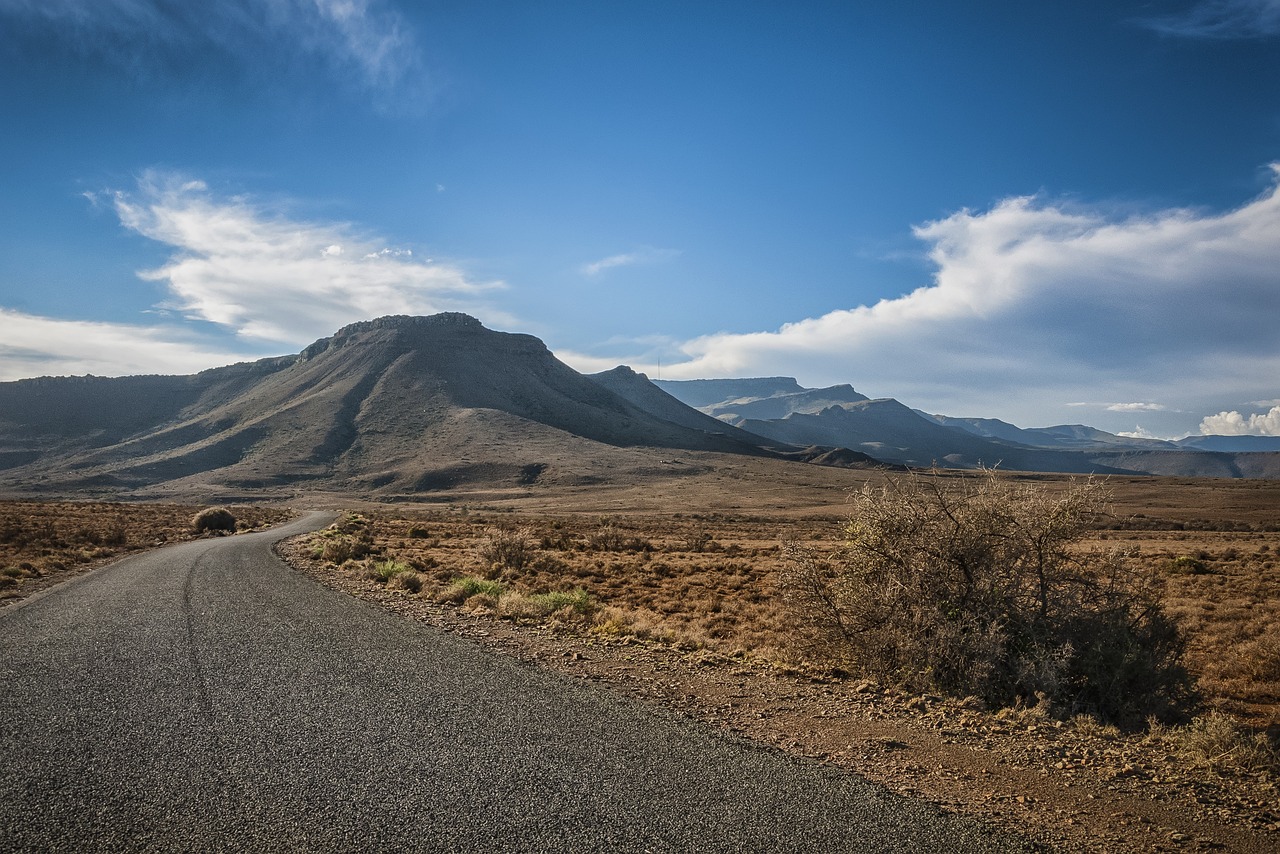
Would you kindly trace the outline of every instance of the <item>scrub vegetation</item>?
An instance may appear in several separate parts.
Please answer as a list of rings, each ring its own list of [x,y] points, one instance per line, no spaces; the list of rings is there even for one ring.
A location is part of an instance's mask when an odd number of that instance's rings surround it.
[[[292,514],[284,508],[259,505],[204,509],[188,505],[127,503],[0,501],[0,602],[14,601],[48,587],[87,567],[95,566],[136,551],[199,536],[214,530],[223,533],[254,530],[284,521]]]

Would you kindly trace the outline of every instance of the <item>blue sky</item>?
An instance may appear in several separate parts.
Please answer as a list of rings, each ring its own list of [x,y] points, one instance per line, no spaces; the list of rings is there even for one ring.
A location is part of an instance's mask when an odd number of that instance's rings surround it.
[[[1029,427],[1068,422],[1167,437],[1206,431],[1280,433],[1280,64],[1280,0],[830,3],[728,2],[394,2],[390,0],[0,0],[0,380],[51,374],[179,373],[298,349],[353,320],[390,313],[470,312],[496,328],[535,333],[568,363],[588,372],[624,363],[662,377],[793,375],[811,387],[841,382],[936,413],[998,417]]]

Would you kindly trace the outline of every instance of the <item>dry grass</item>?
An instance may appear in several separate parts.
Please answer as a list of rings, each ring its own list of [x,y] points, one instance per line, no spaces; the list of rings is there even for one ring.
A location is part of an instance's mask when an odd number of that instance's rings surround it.
[[[1157,581],[1160,599],[1169,615],[1182,627],[1188,640],[1187,663],[1211,705],[1260,726],[1280,727],[1280,559],[1280,533],[1265,530],[1197,531],[1126,531],[1097,533],[1098,544],[1133,551],[1135,562]]]
[[[684,647],[796,664],[795,630],[783,606],[778,584],[786,563],[781,543],[790,539],[820,551],[836,549],[842,537],[840,515],[758,516],[721,513],[675,513],[664,515],[542,515],[448,509],[401,511],[381,509],[366,514],[374,553],[365,560],[397,560],[421,574],[421,596],[459,601],[456,580],[467,576],[502,578],[506,592],[469,604],[515,620],[547,619],[540,608],[513,598],[503,607],[501,597],[565,594],[580,589],[596,604],[588,616],[559,613],[553,621],[600,634],[663,639]],[[1276,490],[1269,484],[1134,479],[1110,483],[1118,508],[1080,548],[1130,551],[1135,566],[1155,580],[1162,604],[1188,635],[1187,665],[1198,680],[1209,710],[1221,710],[1259,729],[1280,730],[1280,519],[1273,510]],[[495,546],[498,540],[518,540],[520,558],[495,571]],[[1203,566],[1189,571],[1182,555]]]
[[[49,586],[88,566],[96,565],[128,553],[199,536],[192,523],[201,508],[188,505],[81,502],[40,502],[0,501],[0,601],[18,599]],[[278,507],[256,505],[231,507],[238,530],[251,530],[288,519],[290,512]]]
[[[540,619],[551,616],[565,623],[575,621],[600,634],[666,638],[687,647],[778,658],[790,656],[788,620],[777,594],[777,578],[784,561],[777,524],[758,519],[698,514],[663,517],[511,517],[440,512],[395,517],[374,512],[367,514],[376,548],[369,561],[396,560],[422,574],[422,596],[458,603],[478,594],[498,599],[497,614],[519,619]],[[823,545],[840,531],[836,519],[823,519],[786,523],[788,534]],[[481,579],[499,579],[506,583],[501,591],[472,589]],[[311,546],[314,555],[334,541],[332,533],[320,533]]]

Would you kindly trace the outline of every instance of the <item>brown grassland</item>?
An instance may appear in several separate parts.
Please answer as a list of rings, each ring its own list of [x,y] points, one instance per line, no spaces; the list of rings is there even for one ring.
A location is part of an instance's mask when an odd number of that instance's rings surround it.
[[[203,535],[192,523],[201,508],[184,505],[69,502],[2,501],[0,505],[0,605],[24,598],[80,573],[130,553]],[[238,530],[255,530],[275,524],[291,516],[287,509],[265,506],[231,507]]]
[[[781,600],[788,539],[834,553],[840,547],[845,516],[840,495],[762,493],[754,498],[728,484],[713,501],[690,486],[667,489],[455,494],[433,505],[369,505],[331,499],[324,503],[348,508],[331,528],[281,547],[286,560],[323,583],[570,675],[599,681],[777,747],[844,765],[905,793],[1007,824],[1049,847],[1064,850],[1280,850],[1280,483],[1134,477],[1108,480],[1113,509],[1079,548],[1121,549],[1157,585],[1162,605],[1186,634],[1186,665],[1197,681],[1204,703],[1188,721],[1129,734],[1085,717],[1055,719],[1042,708],[986,709],[971,699],[909,694],[806,657],[796,646],[797,626]],[[0,504],[0,596],[13,598],[123,552],[189,536],[194,506],[9,503]],[[286,510],[233,508],[242,523],[254,526],[282,519]],[[1068,483],[1067,477],[1025,476],[1055,491]],[[868,471],[848,486],[885,477]]]

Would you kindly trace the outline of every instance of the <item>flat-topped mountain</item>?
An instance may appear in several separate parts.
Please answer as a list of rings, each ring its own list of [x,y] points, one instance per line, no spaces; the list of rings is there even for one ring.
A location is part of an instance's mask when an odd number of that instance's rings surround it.
[[[529,484],[545,478],[578,483],[607,478],[611,472],[652,464],[651,453],[634,449],[667,449],[784,458],[797,450],[747,433],[688,408],[638,376],[589,379],[563,364],[534,336],[492,331],[465,314],[442,314],[429,317],[388,317],[349,325],[297,354],[179,377],[47,378],[0,384],[0,485],[13,491],[132,490],[208,485],[244,491],[308,485],[377,494],[411,494],[471,482]],[[647,394],[643,407],[627,398]]]

